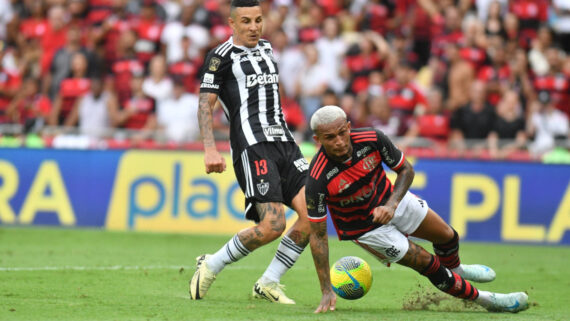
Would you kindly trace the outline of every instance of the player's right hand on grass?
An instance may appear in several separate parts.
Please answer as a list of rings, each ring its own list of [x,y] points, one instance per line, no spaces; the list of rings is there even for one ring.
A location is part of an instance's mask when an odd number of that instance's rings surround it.
[[[221,154],[217,150],[213,149],[206,149],[204,158],[205,164],[206,174],[214,173],[222,173],[226,168],[226,164],[225,160]]]
[[[316,313],[325,313],[330,310],[330,311],[334,311],[336,306],[336,295],[334,292],[330,291],[331,292],[323,293],[319,307],[313,312]]]

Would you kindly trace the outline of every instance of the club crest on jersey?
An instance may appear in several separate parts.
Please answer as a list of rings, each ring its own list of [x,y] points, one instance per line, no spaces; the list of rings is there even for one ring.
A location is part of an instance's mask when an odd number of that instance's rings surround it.
[[[259,192],[262,196],[265,196],[267,193],[269,189],[269,182],[263,182],[263,179],[261,182],[257,184],[257,188]]]
[[[368,171],[370,171],[374,170],[377,166],[379,162],[376,157],[375,155],[373,155],[366,157],[363,161],[363,168]]]
[[[212,57],[210,60],[209,67],[207,68],[211,71],[217,71],[221,62],[221,60],[220,59],[216,57]]]

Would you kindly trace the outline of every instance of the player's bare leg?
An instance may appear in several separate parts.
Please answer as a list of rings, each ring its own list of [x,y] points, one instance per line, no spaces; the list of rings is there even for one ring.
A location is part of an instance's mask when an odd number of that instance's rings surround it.
[[[284,232],[286,224],[283,205],[281,203],[269,202],[256,204],[256,208],[260,221],[258,225],[244,229],[238,233],[219,250],[213,255],[202,255],[197,258],[197,267],[194,275],[190,282],[190,294],[192,299],[202,299],[215,279],[216,275],[227,265],[237,261],[246,256],[252,251],[276,239]]]
[[[505,294],[480,291],[469,282],[459,275],[441,264],[437,256],[433,256],[420,246],[410,241],[408,250],[402,259],[396,263],[410,267],[428,278],[432,284],[442,291],[459,298],[473,301],[484,307],[489,311],[502,312],[511,312],[515,313],[524,310],[528,308],[528,296],[523,292],[517,292]]]
[[[303,186],[292,201],[292,207],[298,213],[298,218],[294,224],[283,237],[280,243],[275,256],[270,264],[262,276],[254,285],[252,292],[255,298],[260,298],[279,303],[290,304],[295,304],[293,300],[287,297],[283,291],[284,286],[280,284],[281,277],[290,269],[297,260],[309,241],[310,229],[310,224],[308,220],[305,198],[305,190]]]
[[[496,274],[491,268],[484,265],[476,264],[471,265],[461,264],[459,256],[459,238],[455,230],[450,226],[436,213],[432,209],[428,209],[428,213],[416,231],[412,235],[412,236],[424,239],[433,243],[434,251],[441,263],[445,266],[468,280],[478,282],[489,282],[495,280]]]

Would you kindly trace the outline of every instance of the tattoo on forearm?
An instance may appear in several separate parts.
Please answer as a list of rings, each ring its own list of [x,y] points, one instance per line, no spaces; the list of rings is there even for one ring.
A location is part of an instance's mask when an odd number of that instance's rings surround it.
[[[328,238],[326,232],[326,222],[319,223],[311,223],[311,228],[310,245],[313,258],[317,273],[319,278],[321,290],[330,289],[329,255],[328,242]]]
[[[415,174],[413,169],[406,159],[406,166],[399,172],[396,180],[394,183],[394,188],[392,192],[392,197],[391,195],[390,200],[393,198],[394,201],[399,202],[404,196],[408,190],[414,178],[414,174]]]
[[[213,121],[212,112],[213,106],[210,106],[208,93],[201,93],[199,96],[199,101],[198,120],[203,143],[207,147],[215,145],[215,141],[213,133]]]

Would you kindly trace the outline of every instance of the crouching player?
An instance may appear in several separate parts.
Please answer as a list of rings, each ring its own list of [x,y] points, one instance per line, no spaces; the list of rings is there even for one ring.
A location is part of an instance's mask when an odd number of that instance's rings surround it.
[[[323,145],[312,161],[306,186],[306,198],[311,228],[310,245],[322,292],[322,297],[316,313],[335,309],[336,297],[330,283],[328,240],[326,224],[327,206],[340,239],[351,240],[386,264],[394,262],[411,268],[425,276],[440,290],[456,297],[476,302],[490,311],[518,312],[528,308],[528,296],[522,292],[503,294],[479,290],[468,281],[487,282],[494,280],[495,272],[487,266],[461,264],[458,252],[459,248],[458,235],[439,215],[429,208],[426,201],[418,198],[407,190],[414,179],[414,169],[404,156],[382,132],[370,128],[352,130],[343,110],[336,106],[325,106],[315,112],[310,123],[316,141]],[[433,242],[435,256],[408,239],[406,234]],[[393,187],[383,170],[382,161],[398,174]]]

